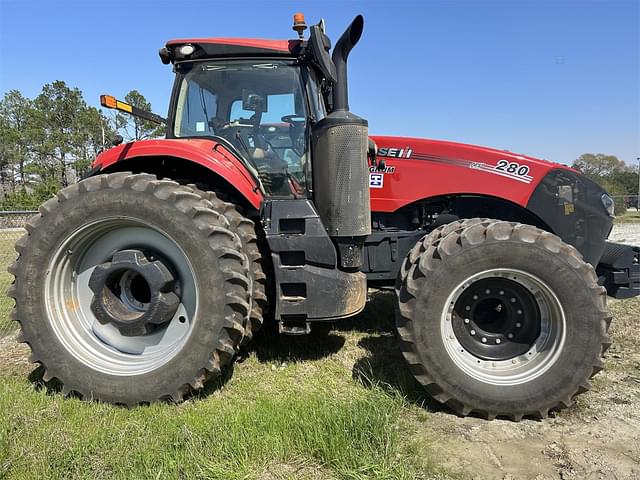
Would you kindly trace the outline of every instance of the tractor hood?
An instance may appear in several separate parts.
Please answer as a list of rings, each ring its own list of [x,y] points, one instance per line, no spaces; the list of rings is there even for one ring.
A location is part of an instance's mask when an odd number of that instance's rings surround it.
[[[564,165],[498,149],[439,140],[385,136],[373,136],[378,148],[378,158],[384,163],[384,168],[370,167],[370,184],[373,210],[392,212],[403,206],[421,199],[448,194],[476,194],[500,197],[525,207],[537,185],[553,169],[573,170]]]

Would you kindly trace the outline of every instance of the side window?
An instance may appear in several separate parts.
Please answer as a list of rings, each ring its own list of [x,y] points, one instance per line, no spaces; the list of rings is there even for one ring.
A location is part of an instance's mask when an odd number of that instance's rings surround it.
[[[191,81],[188,83],[186,95],[188,99],[179,115],[180,119],[179,126],[180,136],[196,136],[200,135],[204,136],[213,134],[209,121],[216,116],[217,108],[217,96],[213,93],[203,88],[195,82]]]

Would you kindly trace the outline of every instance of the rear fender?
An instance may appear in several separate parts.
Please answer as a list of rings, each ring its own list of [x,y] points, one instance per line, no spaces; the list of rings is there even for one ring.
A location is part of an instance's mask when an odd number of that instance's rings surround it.
[[[174,172],[173,176],[195,182],[211,183],[200,175],[221,181],[238,196],[255,209],[259,209],[264,197],[258,183],[240,160],[221,144],[210,139],[163,139],[136,141],[115,147],[104,152],[96,158],[91,173],[96,174],[129,169],[139,171],[162,172],[166,174]]]

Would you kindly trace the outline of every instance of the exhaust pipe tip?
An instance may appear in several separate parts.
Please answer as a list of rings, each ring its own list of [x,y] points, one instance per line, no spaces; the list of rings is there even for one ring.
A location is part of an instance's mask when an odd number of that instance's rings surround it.
[[[348,34],[351,47],[355,46],[360,39],[362,35],[364,27],[364,19],[363,15],[359,14],[354,19],[343,35]]]
[[[348,99],[347,58],[351,51],[361,38],[364,27],[364,17],[361,15],[357,15],[338,40],[334,48],[332,55],[332,60],[336,68],[336,74],[337,80],[333,87],[333,110],[349,110]]]

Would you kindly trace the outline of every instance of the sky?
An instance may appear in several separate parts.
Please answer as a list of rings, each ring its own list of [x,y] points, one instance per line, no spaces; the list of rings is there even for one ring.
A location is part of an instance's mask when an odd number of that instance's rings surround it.
[[[435,138],[496,147],[568,164],[584,152],[613,154],[632,165],[640,155],[640,0],[622,1],[380,1],[252,1],[130,0],[124,1],[0,0],[0,95],[17,88],[26,96],[35,97],[45,83],[61,80],[82,90],[88,103],[99,107],[99,94],[108,93],[121,98],[131,89],[137,89],[151,101],[155,113],[166,115],[173,76],[170,66],[162,65],[156,52],[171,38],[208,37],[296,38],[291,28],[293,12],[303,11],[309,24],[325,19],[329,36],[335,41],[358,12],[365,16],[364,36],[349,58],[350,104],[352,111],[369,120],[371,134]]]

